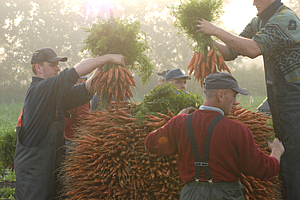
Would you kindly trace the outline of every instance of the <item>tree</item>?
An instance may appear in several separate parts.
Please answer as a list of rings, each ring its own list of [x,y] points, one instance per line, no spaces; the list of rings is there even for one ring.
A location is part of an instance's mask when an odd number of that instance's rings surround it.
[[[85,16],[79,12],[72,12],[72,8],[75,4],[69,3],[67,6],[63,0],[53,0],[49,1],[37,0],[30,1],[14,0],[0,2],[1,14],[0,28],[1,34],[1,39],[0,49],[2,52],[0,63],[0,76],[1,94],[10,92],[15,94],[20,92],[24,94],[25,89],[28,85],[32,74],[30,66],[32,51],[42,47],[52,47],[60,55],[65,55],[71,60],[65,64],[65,67],[69,67],[80,61],[85,55],[79,52],[83,45],[82,42],[85,37],[85,32],[79,28],[90,22],[94,19]]]

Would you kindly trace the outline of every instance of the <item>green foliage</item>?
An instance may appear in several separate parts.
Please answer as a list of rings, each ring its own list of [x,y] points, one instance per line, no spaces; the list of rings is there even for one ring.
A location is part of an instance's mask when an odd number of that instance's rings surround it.
[[[0,114],[1,112],[0,119],[0,175],[4,175],[7,165],[10,165],[14,160],[14,156],[16,140],[16,133],[14,132],[19,114],[22,109],[23,105],[23,103],[12,103],[8,104],[0,104]]]
[[[138,105],[136,109],[133,109],[133,113],[137,118],[141,118],[145,115],[151,114],[156,115],[157,112],[165,114],[168,114],[168,110],[170,110],[176,115],[184,108],[192,106],[197,108],[203,103],[199,95],[200,94],[187,93],[176,88],[173,83],[169,82],[164,84],[160,86],[157,86],[153,89],[146,95],[142,102]]]
[[[7,187],[4,186],[3,188],[0,188],[0,200],[3,200],[1,199],[5,200],[9,199],[10,200],[14,200],[15,198],[14,199],[15,192],[15,188]]]
[[[81,51],[90,50],[93,57],[99,56],[107,54],[120,54],[124,55],[127,59],[126,65],[129,69],[134,70],[138,73],[142,80],[144,84],[149,81],[150,77],[153,72],[153,66],[150,61],[150,60],[144,52],[150,49],[146,40],[146,34],[140,30],[141,26],[137,21],[130,23],[126,20],[117,19],[112,17],[107,20],[105,20],[99,17],[98,22],[93,24],[92,28],[86,28],[85,31],[89,33],[88,38],[84,41],[87,45]]]
[[[0,139],[0,163],[2,170],[1,172],[0,170],[0,175],[4,175],[4,173],[3,169],[4,169],[10,165],[13,164],[15,151],[16,143],[16,133],[13,131],[15,130],[6,130],[1,134]]]
[[[1,188],[0,186],[0,200],[6,200],[11,199],[9,200],[14,200],[15,190],[14,185],[16,180],[16,176],[14,172],[15,171],[9,171],[7,168],[5,175],[6,176],[0,176],[0,181],[4,186]],[[10,187],[11,186],[13,187]]]
[[[180,5],[176,5],[174,4],[170,7],[172,15],[176,18],[174,25],[175,27],[179,28],[178,35],[186,35],[188,39],[192,44],[195,40],[200,46],[206,45],[213,46],[212,40],[210,36],[203,33],[195,33],[196,30],[195,25],[197,24],[197,20],[201,18],[205,19],[209,21],[214,21],[219,18],[222,12],[222,0],[182,0]]]

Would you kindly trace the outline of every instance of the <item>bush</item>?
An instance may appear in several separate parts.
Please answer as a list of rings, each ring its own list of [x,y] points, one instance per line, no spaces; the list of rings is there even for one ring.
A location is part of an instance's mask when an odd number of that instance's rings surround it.
[[[192,106],[198,108],[203,103],[199,94],[194,94],[191,92],[187,93],[178,89],[171,83],[166,83],[160,86],[157,86],[148,93],[150,94],[146,94],[142,102],[138,105],[136,109],[133,110],[134,114],[137,118],[142,117],[145,115],[151,114],[156,115],[159,111],[159,113],[168,114],[168,110],[172,111],[172,113],[176,115],[184,108],[190,107]]]
[[[15,192],[15,188],[7,187],[4,186],[3,188],[0,188],[0,200],[5,199],[5,200],[9,199],[10,200],[14,200],[15,198],[14,199]]]
[[[15,130],[4,130],[0,136],[0,175],[4,176],[5,170],[8,167],[13,170],[13,166],[14,158],[16,143],[16,133],[13,131]]]

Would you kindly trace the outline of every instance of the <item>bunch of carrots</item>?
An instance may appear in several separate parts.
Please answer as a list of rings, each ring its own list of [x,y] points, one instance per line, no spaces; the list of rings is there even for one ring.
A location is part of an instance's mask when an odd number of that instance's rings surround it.
[[[135,85],[136,87],[134,78],[131,73],[125,66],[110,64],[109,67],[103,67],[95,76],[92,83],[93,91],[97,93],[98,95],[102,97],[102,100],[106,100],[109,105],[113,98],[116,102],[124,101],[127,97],[127,99],[130,99],[134,96],[131,90]]]
[[[144,116],[145,122],[139,123],[131,114],[131,105],[127,102],[112,102],[107,110],[98,111],[89,116],[83,121],[83,125],[76,130],[76,136],[74,140],[77,146],[71,147],[72,153],[67,155],[65,162],[63,166],[64,194],[67,199],[92,199],[96,200],[105,199],[175,199],[179,199],[181,190],[184,185],[179,176],[177,165],[176,156],[161,157],[150,153],[145,149],[144,144],[145,138],[150,131],[154,130],[168,122],[174,115],[170,110],[167,114],[157,113],[157,116],[151,115]],[[252,112],[240,106],[236,106],[232,111],[228,118],[238,121],[249,127],[253,134],[255,141],[264,152],[269,153],[267,140],[273,133],[273,129],[266,123],[270,118],[260,113]],[[246,191],[245,196],[246,199],[282,199],[280,191],[282,184],[278,177],[272,178],[269,182],[265,182],[247,175],[242,175],[240,181],[244,186]],[[160,138],[161,143],[166,142],[165,138]]]
[[[210,74],[223,71],[227,71],[231,73],[229,69],[225,63],[222,54],[215,48],[210,48],[210,49],[206,55],[204,51],[195,51],[192,58],[187,67],[187,69],[189,72],[189,77],[194,71],[195,81],[198,81],[201,85],[202,87],[204,79],[204,78]]]

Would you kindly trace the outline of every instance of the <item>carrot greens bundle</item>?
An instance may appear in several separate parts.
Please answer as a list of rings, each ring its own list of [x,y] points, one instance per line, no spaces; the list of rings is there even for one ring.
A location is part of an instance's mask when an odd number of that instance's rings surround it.
[[[92,57],[101,56],[107,54],[123,54],[127,59],[126,66],[119,66],[111,63],[105,64],[95,77],[92,85],[94,90],[101,98],[105,102],[110,103],[112,99],[118,102],[129,99],[133,96],[131,89],[135,84],[133,76],[131,73],[132,70],[136,72],[140,77],[143,84],[149,82],[154,68],[146,54],[150,48],[147,42],[145,33],[140,30],[141,27],[139,21],[131,22],[115,18],[112,15],[107,21],[99,17],[97,22],[93,24],[91,28],[85,28],[85,31],[89,33],[88,37],[85,40],[86,45],[81,51],[88,50],[92,53]]]
[[[215,46],[212,39],[209,35],[202,33],[196,33],[196,28],[197,20],[202,18],[208,21],[214,21],[219,18],[219,17],[222,12],[222,0],[184,0],[178,5],[173,4],[170,8],[172,14],[175,18],[174,26],[179,28],[178,34],[187,36],[188,41],[190,45],[194,52],[193,56],[187,68],[190,76],[193,72],[196,81],[200,82],[201,86],[205,77],[210,74],[225,70],[230,73],[229,69],[225,63],[222,55]]]

